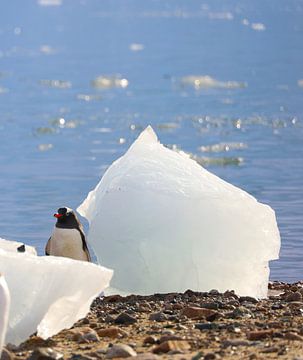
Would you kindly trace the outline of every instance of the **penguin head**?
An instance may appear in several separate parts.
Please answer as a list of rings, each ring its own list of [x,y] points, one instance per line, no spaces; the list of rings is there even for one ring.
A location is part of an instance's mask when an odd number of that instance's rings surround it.
[[[55,216],[59,222],[63,222],[67,220],[67,218],[74,217],[75,217],[73,210],[67,207],[62,207],[57,210],[57,213],[54,214],[54,218]]]
[[[77,217],[75,213],[71,208],[65,207],[60,207],[54,215],[54,216],[57,220],[56,225],[56,227],[65,228],[77,228],[78,230],[82,226]]]

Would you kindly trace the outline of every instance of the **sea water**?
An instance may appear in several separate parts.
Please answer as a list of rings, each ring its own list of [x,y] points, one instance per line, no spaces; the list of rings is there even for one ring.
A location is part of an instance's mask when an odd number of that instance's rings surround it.
[[[0,237],[21,241],[37,247],[38,253],[42,254],[54,223],[53,213],[62,205],[77,208],[110,164],[124,153],[143,128],[150,124],[155,128],[162,143],[175,150],[187,152],[203,166],[227,181],[246,190],[262,202],[270,205],[276,212],[282,243],[280,260],[271,263],[271,279],[294,281],[303,278],[302,259],[303,161],[303,45],[302,1],[277,2],[273,0],[262,2],[172,0],[161,1],[119,0],[89,1],[45,0],[21,2],[13,0],[0,4],[0,233]]]

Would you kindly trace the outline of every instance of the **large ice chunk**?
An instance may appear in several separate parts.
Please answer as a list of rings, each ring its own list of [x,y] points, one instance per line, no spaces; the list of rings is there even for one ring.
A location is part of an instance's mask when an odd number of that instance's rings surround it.
[[[4,276],[0,274],[0,358],[1,356],[2,349],[5,339],[5,337],[7,328],[9,313],[10,300],[10,296],[9,292]]]
[[[112,274],[112,270],[90,263],[60,257],[46,256],[41,257],[29,254],[17,253],[0,249],[0,272],[5,276],[11,296],[11,308],[6,339],[6,343],[18,344],[26,339],[35,332],[41,337],[45,339],[65,328],[69,328],[78,320],[84,317],[89,310],[92,300],[102,292],[109,284]]]
[[[0,249],[7,250],[5,251],[19,252],[28,254],[37,255],[36,249],[33,247],[23,243],[15,241],[6,240],[2,238],[0,238]]]
[[[90,192],[78,209],[79,213],[87,218],[90,224],[88,238],[103,265],[116,269],[111,285],[122,291],[145,294],[157,292],[174,292],[188,289],[206,291],[215,288],[221,291],[233,289],[239,294],[266,298],[269,273],[268,261],[279,258],[280,238],[274,211],[268,206],[257,202],[255,198],[244,191],[226,182],[203,168],[184,154],[177,153],[161,145],[151,127],[148,127],[131,146],[126,154],[112,164],[94,190]]]

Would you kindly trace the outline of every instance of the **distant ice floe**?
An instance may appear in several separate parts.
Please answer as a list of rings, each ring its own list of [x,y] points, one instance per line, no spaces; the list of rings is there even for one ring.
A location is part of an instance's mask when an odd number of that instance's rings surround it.
[[[264,31],[266,30],[266,26],[262,23],[258,23],[256,22],[250,23],[250,22],[247,18],[243,18],[245,19],[242,19],[241,23],[245,26],[250,26],[252,30],[259,31]]]
[[[209,19],[214,20],[232,20],[234,19],[234,15],[230,12],[226,12],[228,11],[224,12],[209,12],[208,15]]]
[[[69,328],[78,320],[85,317],[94,298],[109,286],[113,271],[94,264],[61,257],[45,256],[36,256],[28,251],[20,252],[15,250],[15,243],[9,242],[5,245],[2,238],[0,245],[0,272],[5,276],[11,296],[11,307],[7,332],[5,343],[19,344],[37,331],[37,335],[44,339],[54,335],[63,329]]]
[[[199,147],[199,150],[202,152],[216,152],[214,153],[221,152],[226,152],[234,150],[240,150],[245,149],[247,148],[247,144],[243,143],[239,142],[241,143],[222,143],[210,145],[207,145]]]
[[[44,79],[40,81],[41,84],[45,86],[53,88],[57,88],[62,89],[71,88],[72,84],[70,81],[60,80],[54,80]]]
[[[55,49],[52,47],[48,45],[41,45],[39,49],[42,54],[48,55],[52,55],[56,53],[57,52],[56,49]]]
[[[266,29],[265,25],[261,23],[252,23],[251,26],[252,29],[256,31],[265,31]]]
[[[225,81],[227,82],[217,80],[207,75],[189,75],[181,78],[181,84],[183,85],[187,85],[192,86],[196,89],[209,88],[221,88],[232,89],[243,88],[247,87],[247,83],[245,82],[233,81]]]
[[[97,77],[92,81],[92,85],[94,88],[101,89],[121,88],[126,88],[129,84],[128,80],[125,78],[121,78],[123,77],[119,74],[114,74],[116,75],[101,75]]]
[[[41,152],[45,152],[51,150],[53,148],[53,144],[49,143],[47,144],[39,144],[38,146],[38,150]]]
[[[63,2],[63,0],[37,0],[37,4],[41,6],[61,6]]]
[[[259,203],[255,198],[244,191],[226,182],[203,168],[185,154],[175,152],[160,144],[152,128],[148,127],[130,147],[126,153],[109,167],[97,185],[78,208],[78,212],[89,220],[90,225],[88,238],[97,256],[104,265],[116,269],[111,285],[123,293],[149,294],[165,292],[182,292],[188,289],[200,291],[208,291],[214,288],[222,292],[233,289],[238,294],[263,298],[267,296],[269,273],[268,261],[279,258],[280,237],[274,212],[269,206]]]
[[[139,43],[133,43],[129,45],[129,49],[134,52],[136,52],[144,50],[144,45]]]
[[[78,100],[81,100],[87,102],[100,100],[103,98],[99,95],[93,94],[78,94],[77,97]]]

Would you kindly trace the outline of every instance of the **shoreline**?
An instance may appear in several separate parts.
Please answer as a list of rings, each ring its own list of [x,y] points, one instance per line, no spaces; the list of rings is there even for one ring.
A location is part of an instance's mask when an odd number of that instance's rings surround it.
[[[302,359],[303,349],[303,282],[297,282],[293,284],[275,281],[269,284],[270,296],[266,299],[259,300],[246,296],[237,296],[232,290],[221,293],[215,290],[208,292],[196,292],[189,290],[183,293],[156,294],[148,296],[131,295],[127,296],[111,295],[94,301],[86,318],[79,321],[70,329],[62,331],[58,334],[46,340],[33,336],[18,347],[7,345],[1,359],[66,359],[81,360],[123,358],[134,356],[139,360],[168,359],[204,359],[208,360],[215,359]]]

